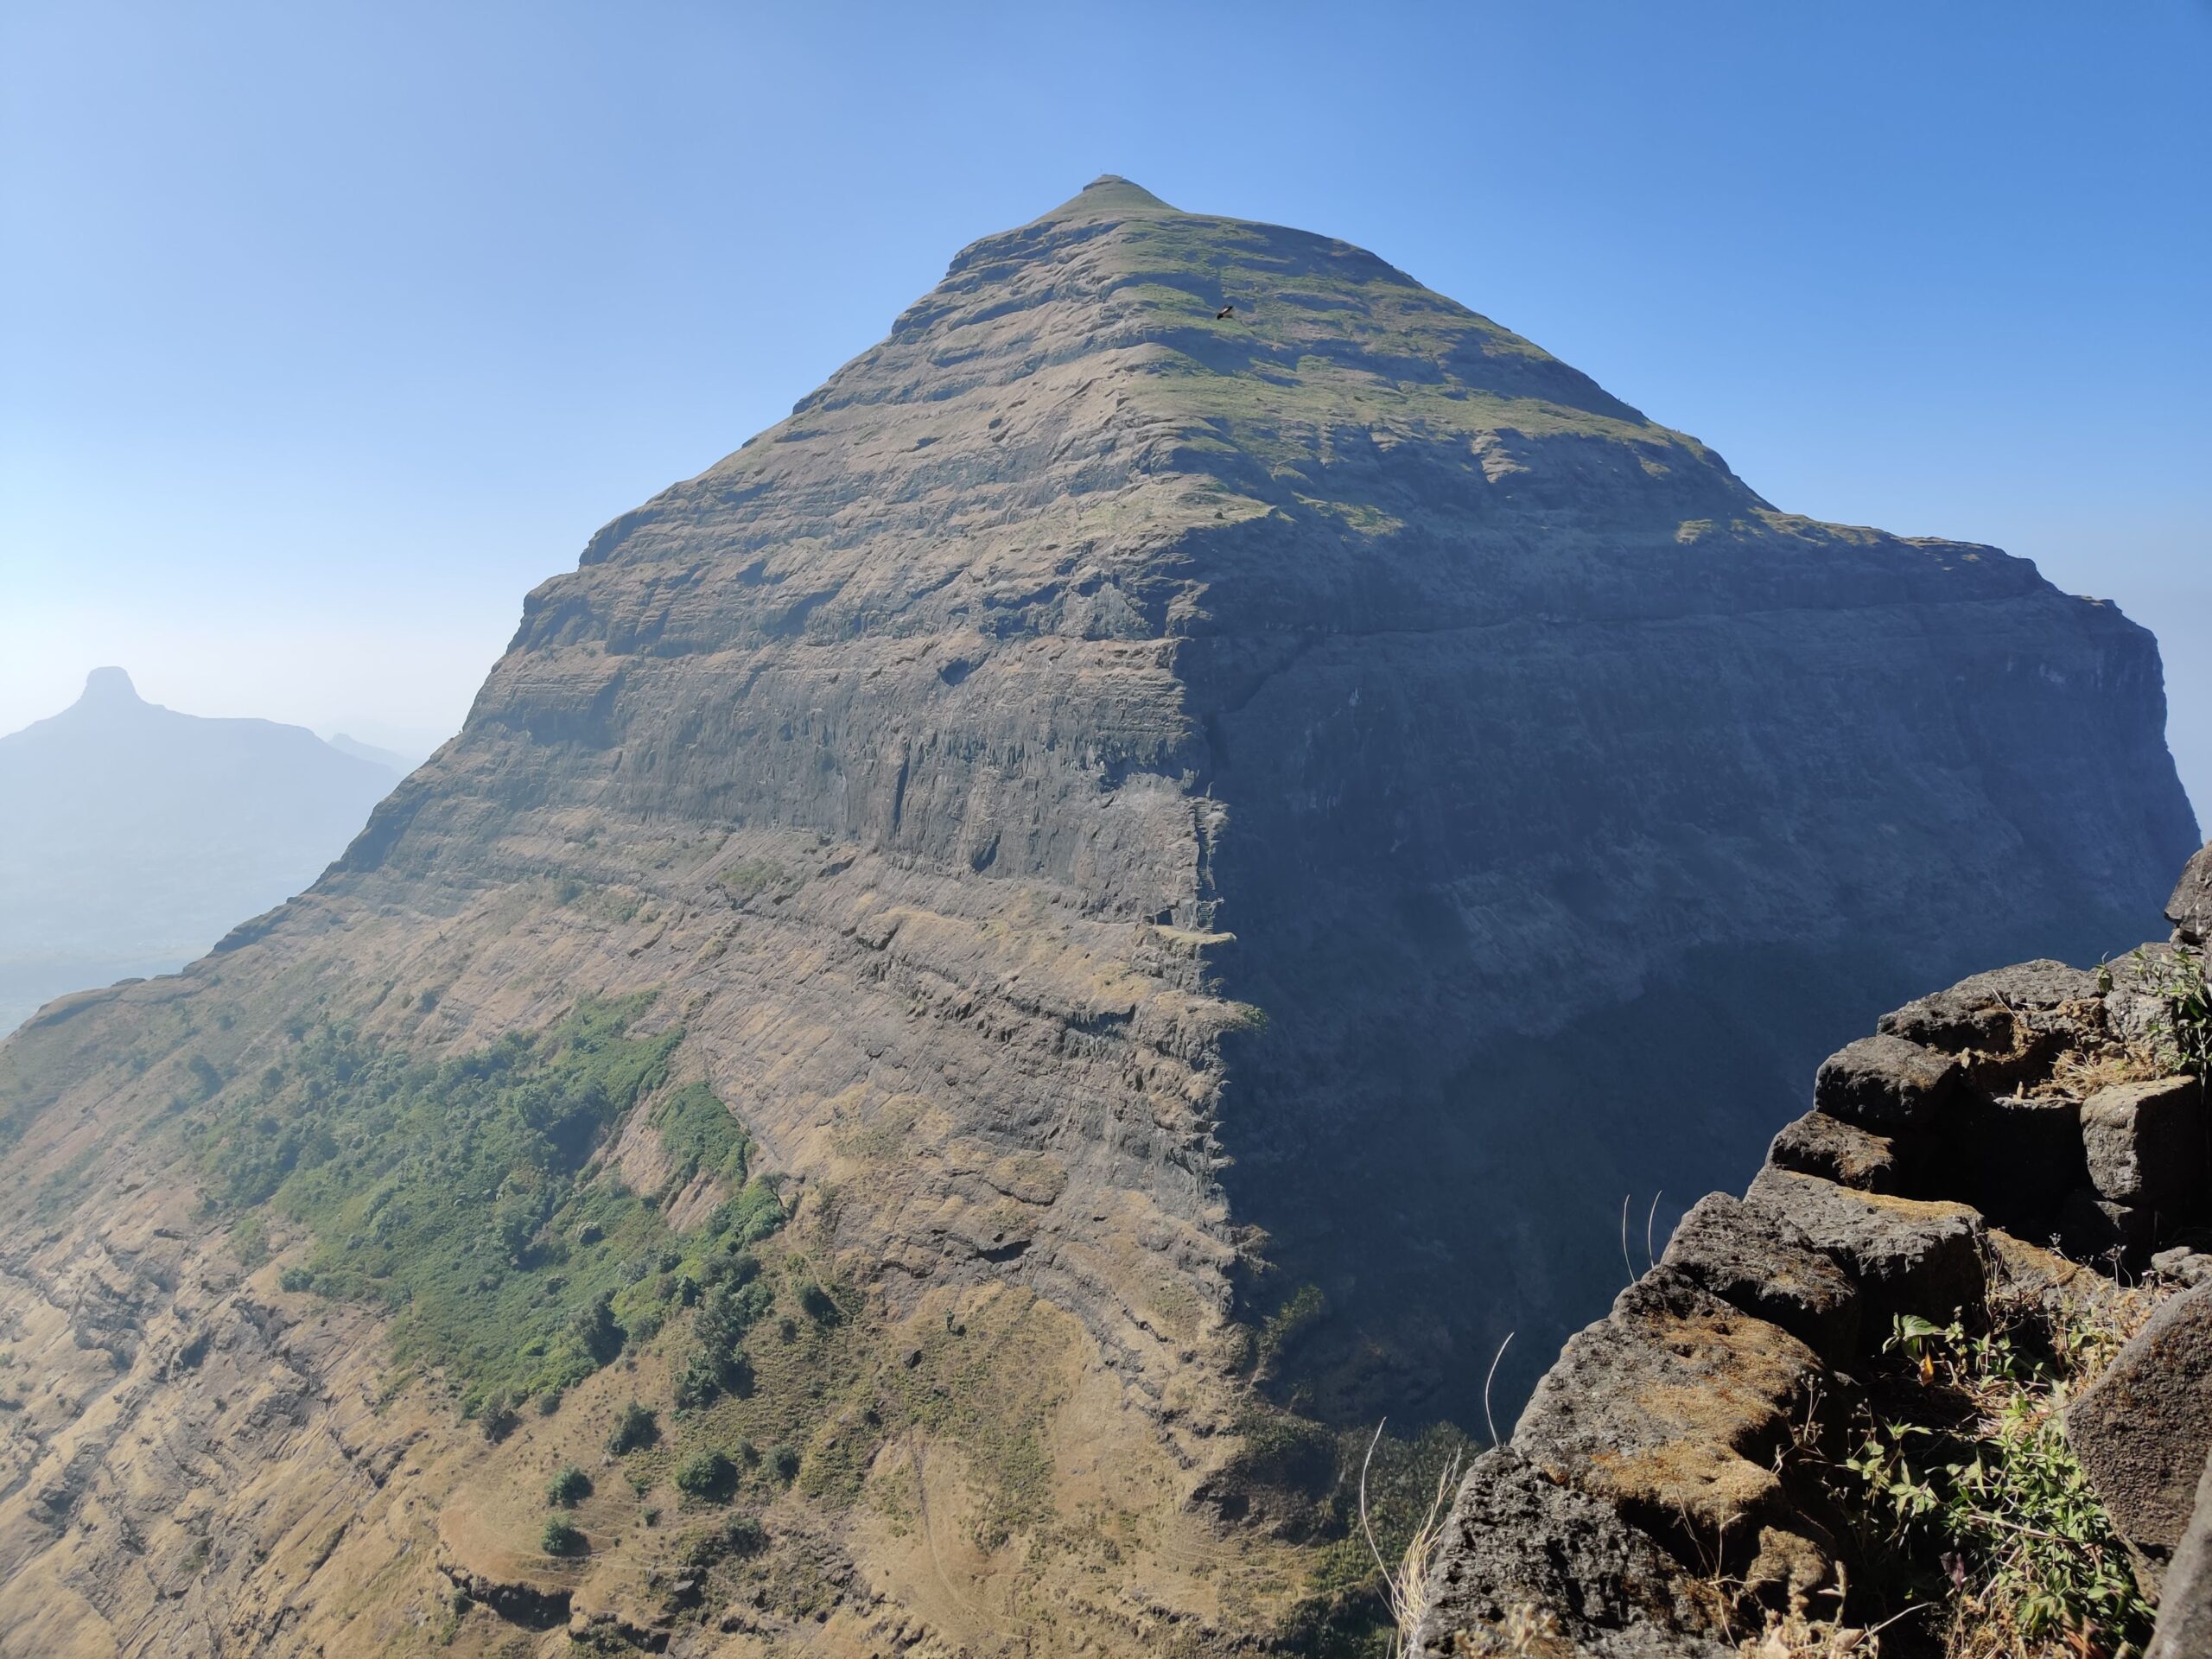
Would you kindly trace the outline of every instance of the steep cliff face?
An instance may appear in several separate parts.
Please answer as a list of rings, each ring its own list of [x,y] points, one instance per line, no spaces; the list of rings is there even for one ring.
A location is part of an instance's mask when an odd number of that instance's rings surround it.
[[[143,1200],[118,1198],[111,1172],[142,1159],[149,1191],[235,1166],[270,1167],[270,1200],[305,1229],[343,1197],[361,1249],[408,1205],[300,1161],[369,1156],[374,1112],[329,1116],[387,1056],[472,1060],[610,999],[666,1062],[599,1147],[459,1195],[458,1208],[624,1182],[655,1199],[672,1258],[728,1192],[673,1156],[662,1101],[701,1084],[743,1125],[749,1170],[780,1175],[793,1260],[856,1297],[808,1467],[859,1460],[861,1510],[804,1475],[770,1525],[834,1539],[857,1565],[830,1626],[862,1651],[890,1618],[984,1647],[1070,1616],[1102,1644],[1260,1627],[1297,1593],[1299,1571],[1256,1535],[1198,1528],[1191,1503],[1236,1456],[1251,1366],[1231,1316],[1317,1286],[1325,1312],[1269,1344],[1276,1391],[1327,1417],[1470,1412],[1496,1335],[1564,1327],[1600,1294],[1622,1192],[1694,1191],[1782,1117],[1809,1054],[1960,953],[2089,953],[2138,938],[2194,831],[2162,742],[2158,662],[2146,633],[1993,550],[1816,524],[1770,509],[1697,442],[1656,425],[1539,349],[1349,245],[1297,232],[1182,213],[1110,178],[1027,226],[974,244],[889,335],[736,454],[602,529],[575,571],[539,587],[461,735],[400,787],[326,879],[174,981],[57,1004],[0,1052],[3,1178],[50,1218],[0,1264],[26,1320]],[[1033,1332],[1035,1388],[986,1422],[946,1418],[900,1383],[953,1328]],[[0,1532],[29,1561],[75,1511],[35,1504],[89,1399],[35,1421]],[[1684,1005],[1747,1037],[1726,1068],[1675,1069],[1665,1038]],[[1124,1599],[1070,1596],[1098,1565],[1071,1529],[1109,1512]],[[512,1564],[458,1523],[443,1543],[461,1579],[505,1583]],[[131,1478],[112,1447],[79,1464],[80,1496]],[[517,1274],[574,1215],[548,1195]],[[973,1528],[955,1561],[945,1514],[1027,1516]],[[1843,992],[1815,1015],[1782,1013],[1807,986]],[[1050,1503],[1007,1506],[1037,1459]],[[574,1278],[607,1269],[577,1223]],[[467,1474],[419,1497],[455,1513]],[[636,1387],[671,1385],[657,1348]]]
[[[680,822],[795,824],[887,857],[1061,890],[1088,915],[1207,933],[1221,988],[1271,1016],[1239,1058],[1230,1207],[1271,1234],[1283,1279],[1323,1285],[1338,1315],[1317,1334],[1332,1401],[1465,1412],[1465,1363],[1515,1326],[1554,1333],[1611,1274],[1618,1201],[1694,1192],[1751,1153],[1835,1033],[1936,974],[2010,950],[2091,957],[2135,938],[2194,829],[2166,755],[2153,642],[2107,607],[2068,598],[1997,550],[1820,524],[1775,512],[1700,443],[1655,424],[1547,354],[1352,247],[1300,232],[1176,213],[1128,184],[1105,180],[1038,223],[966,250],[941,286],[779,428],[599,534],[577,573],[543,587],[472,722],[474,791],[421,780],[436,818],[517,794]],[[1684,1012],[1714,1007],[1743,1054],[1710,1098],[1682,1100]],[[1474,1259],[1491,1288],[1484,1325],[1427,1295],[1438,1261]],[[1535,1198],[1463,1205],[1470,1184]],[[1804,1015],[1772,1017],[1777,983]]]

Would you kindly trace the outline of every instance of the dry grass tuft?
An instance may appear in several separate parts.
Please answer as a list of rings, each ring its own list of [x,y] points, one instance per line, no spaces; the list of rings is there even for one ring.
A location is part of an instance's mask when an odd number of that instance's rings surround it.
[[[1769,1612],[1764,1631],[1743,1643],[1739,1649],[1745,1659],[1879,1659],[1881,1630],[1897,1619],[1868,1629],[1853,1626],[1838,1620],[1820,1620],[1811,1618],[1802,1598],[1795,1599],[1788,1614]],[[1925,1611],[1916,1607],[1907,1613]]]
[[[2167,1072],[2157,1056],[2137,1047],[2112,1044],[2093,1052],[2070,1049],[2054,1064],[2047,1083],[2029,1092],[2037,1096],[2056,1096],[2084,1100],[2104,1088],[2162,1077]]]
[[[1427,1610],[1427,1587],[1433,1558],[1444,1530],[1460,1471],[1461,1459],[1456,1452],[1441,1469],[1428,1507],[1407,1542],[1395,1568],[1382,1556],[1370,1519],[1368,1498],[1369,1471],[1383,1430],[1379,1422],[1362,1466],[1358,1493],[1361,1528],[1384,1582],[1385,1596],[1395,1628],[1391,1649],[1392,1659],[1408,1652],[1417,1627]]]

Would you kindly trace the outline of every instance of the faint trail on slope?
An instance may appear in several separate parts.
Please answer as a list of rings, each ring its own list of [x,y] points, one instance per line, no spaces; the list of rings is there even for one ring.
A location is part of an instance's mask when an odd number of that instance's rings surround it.
[[[930,1513],[923,1451],[915,1432],[910,1428],[906,1438],[915,1480],[920,1523],[933,1568],[941,1586],[957,1605],[971,1616],[981,1619],[986,1616],[957,1589],[943,1564]]]

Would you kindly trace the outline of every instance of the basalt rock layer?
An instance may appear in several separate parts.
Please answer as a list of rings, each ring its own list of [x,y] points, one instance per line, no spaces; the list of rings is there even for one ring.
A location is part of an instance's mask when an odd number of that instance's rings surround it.
[[[114,1263],[188,1179],[171,1141],[226,1111],[254,1146],[283,1144],[306,1027],[354,1054],[470,1058],[610,998],[670,1051],[666,1090],[702,1084],[736,1116],[815,1272],[858,1296],[829,1345],[851,1376],[768,1516],[774,1560],[828,1592],[773,1594],[683,1625],[640,1522],[580,1561],[533,1557],[506,1448],[473,1473],[416,1369],[376,1382],[259,1323],[240,1352],[296,1369],[302,1433],[377,1398],[418,1442],[330,1427],[331,1470],[372,1468],[384,1520],[316,1550],[271,1541],[252,1620],[226,1592],[195,1627],[277,1649],[327,1639],[334,1618],[432,1621],[415,1569],[500,1605],[750,1652],[817,1614],[833,1647],[1018,1644],[1235,1643],[1295,1599],[1295,1553],[1236,1524],[1254,1367],[1280,1399],[1341,1422],[1387,1408],[1479,1421],[1483,1363],[1509,1328],[1539,1352],[1601,1294],[1623,1192],[1702,1191],[1840,1033],[1955,960],[2097,951],[2135,938],[2195,837],[2163,739],[2159,666],[2147,633],[1993,549],[1817,524],[1770,507],[1700,442],[1656,424],[1535,346],[1342,242],[1177,210],[1109,178],[1029,226],[972,245],[881,342],[729,458],[601,530],[574,570],[538,588],[461,734],[391,797],[326,878],[176,978],[63,1001],[0,1051],[0,1142],[22,1222],[0,1236],[0,1313],[46,1344],[87,1342],[125,1280],[136,1323],[213,1319],[220,1226],[200,1214]],[[120,1428],[141,1353],[111,1382],[48,1390],[10,1419],[22,1473],[0,1505],[16,1583],[76,1586],[41,1616],[170,1642],[178,1599],[121,1568],[133,1545],[187,1559]],[[569,1175],[656,1193],[678,1235],[727,1195],[662,1143],[660,1091]],[[577,1419],[671,1383],[671,1359],[650,1347],[574,1389],[537,1437],[589,1456]],[[1027,1395],[977,1420],[953,1344],[1020,1333]],[[246,1296],[321,1330],[270,1278],[308,1246],[278,1225]],[[1742,1324],[1688,1279],[1679,1294],[1725,1349]],[[1297,1306],[1254,1358],[1238,1316]],[[358,1240],[373,1247],[390,1198],[361,1195]],[[1771,1357],[1779,1390],[1811,1353],[1787,1338]],[[518,1203],[515,1179],[453,1203]]]

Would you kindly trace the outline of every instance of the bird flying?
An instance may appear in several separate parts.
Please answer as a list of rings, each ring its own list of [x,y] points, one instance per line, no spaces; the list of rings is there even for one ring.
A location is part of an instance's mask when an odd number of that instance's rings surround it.
[[[1225,306],[1216,314],[1216,321],[1230,319],[1234,315],[1235,307],[1232,303]]]

